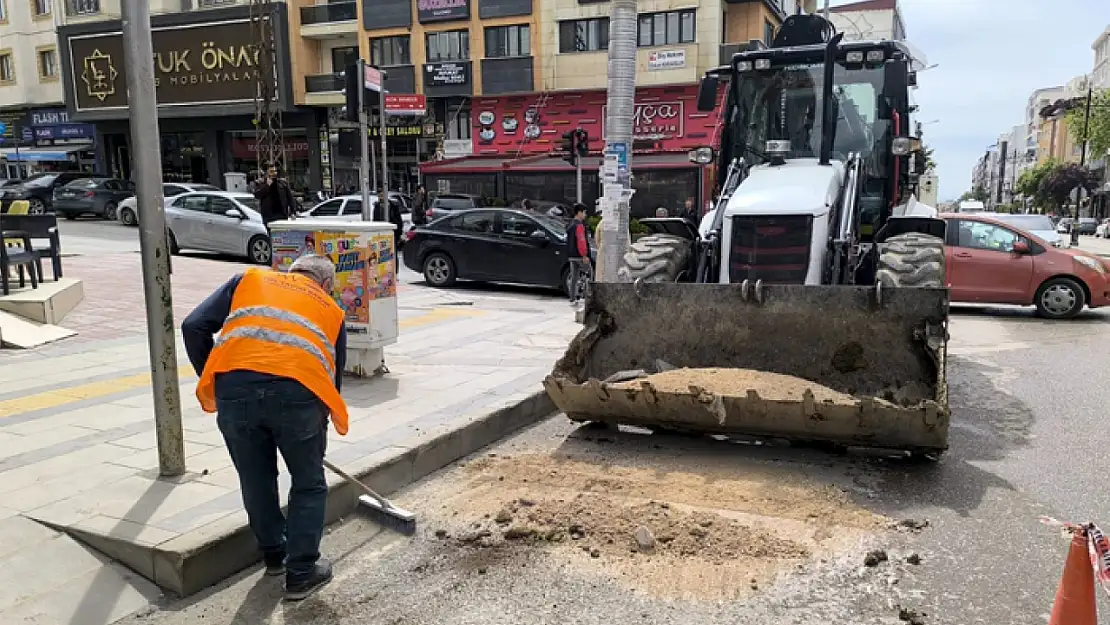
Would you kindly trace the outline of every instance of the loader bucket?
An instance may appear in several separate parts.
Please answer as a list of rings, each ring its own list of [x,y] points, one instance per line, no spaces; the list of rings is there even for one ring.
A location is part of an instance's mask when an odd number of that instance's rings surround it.
[[[935,454],[947,448],[949,420],[945,366],[947,335],[948,297],[947,289],[725,284],[653,283],[593,283],[586,298],[584,326],[543,384],[556,406],[573,420],[604,422],[700,433],[768,437]],[[651,378],[677,373],[671,370],[648,378],[630,379],[672,368],[747,369],[802,378],[803,393],[781,391],[777,376],[757,389],[703,382],[722,372],[682,372],[702,381],[685,388],[652,384]]]

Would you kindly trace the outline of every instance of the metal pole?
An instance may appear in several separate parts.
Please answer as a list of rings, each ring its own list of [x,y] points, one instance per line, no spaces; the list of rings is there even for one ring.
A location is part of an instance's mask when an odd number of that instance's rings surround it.
[[[182,475],[185,471],[182,418],[181,411],[166,225],[163,204],[160,138],[154,76],[152,36],[150,28],[149,2],[145,0],[123,0],[121,10],[130,119],[131,140],[133,147],[137,202],[139,212],[141,256],[152,381],[160,474],[167,477]]]
[[[830,0],[824,0],[823,15],[824,19],[829,20],[830,18]]]
[[[1086,163],[1089,127],[1093,93],[1093,86],[1089,81],[1085,110],[1083,131],[1082,136],[1083,140],[1081,149],[1080,168],[1085,167]],[[1084,189],[1081,184],[1076,193],[1076,203],[1074,213],[1074,221],[1072,226],[1071,243],[1073,246],[1077,246],[1079,242],[1079,225],[1080,204]]]
[[[576,165],[576,203],[583,203],[583,173],[582,171],[581,156]]]
[[[621,262],[630,244],[629,224],[630,216],[631,163],[635,101],[637,38],[637,0],[613,0],[611,9],[606,126],[606,155],[616,155],[619,163],[617,181],[606,181],[604,186],[599,241],[600,252],[595,275],[598,282],[616,282]]]
[[[369,122],[365,99],[365,88],[363,82],[365,60],[359,59],[358,63],[359,79],[358,93],[359,111],[359,128],[361,155],[359,172],[360,188],[362,199],[362,221],[373,221],[373,216],[370,195],[369,179],[372,170],[371,165],[369,134]]]
[[[379,204],[381,221],[389,221],[388,204],[388,193],[389,179],[387,152],[386,116],[385,99],[386,95],[385,86],[386,72],[381,70],[381,82],[379,94],[380,98],[380,109],[379,116],[380,120],[381,174],[380,200]]]

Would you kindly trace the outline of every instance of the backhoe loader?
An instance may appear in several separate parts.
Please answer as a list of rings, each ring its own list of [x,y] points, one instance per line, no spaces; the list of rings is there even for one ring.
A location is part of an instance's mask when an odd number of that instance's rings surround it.
[[[656,431],[752,436],[891,450],[910,455],[933,457],[947,449],[949,422],[946,371],[948,307],[943,248],[945,222],[912,197],[924,163],[919,132],[911,131],[910,91],[923,64],[909,45],[899,41],[847,42],[819,15],[795,15],[786,20],[769,48],[756,41],[702,78],[697,104],[700,111],[713,111],[726,89],[717,162],[718,181],[714,206],[697,224],[678,217],[641,220],[653,233],[633,243],[620,268],[618,283],[590,283],[584,307],[584,326],[543,384],[556,405],[573,420],[640,426]],[[776,375],[793,376],[802,387]],[[681,384],[684,369],[692,382]]]

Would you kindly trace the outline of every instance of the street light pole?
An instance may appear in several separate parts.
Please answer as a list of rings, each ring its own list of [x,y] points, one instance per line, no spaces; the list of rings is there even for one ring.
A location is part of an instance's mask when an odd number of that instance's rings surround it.
[[[163,202],[160,139],[154,76],[152,39],[148,0],[122,0],[121,11],[131,136],[133,146],[137,202],[139,217],[142,273],[144,291],[160,474],[166,477],[179,476],[185,472],[185,462],[170,275],[169,254]]]
[[[1086,101],[1082,137],[1081,154],[1079,166],[1083,169],[1086,165],[1089,127],[1093,95],[1093,86],[1089,80]],[[1076,247],[1079,243],[1079,220],[1080,206],[1084,189],[1081,184],[1077,189],[1071,236],[1071,244]]]

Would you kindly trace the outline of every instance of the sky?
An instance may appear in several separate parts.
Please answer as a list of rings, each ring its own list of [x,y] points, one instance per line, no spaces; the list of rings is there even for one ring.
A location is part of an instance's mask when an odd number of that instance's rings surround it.
[[[914,98],[921,108],[916,119],[923,122],[940,121],[923,126],[924,142],[935,149],[941,201],[955,199],[970,187],[971,171],[976,162],[999,135],[1024,122],[1024,110],[1031,93],[1037,88],[1060,85],[1093,69],[1094,52],[1091,47],[1096,37],[1110,24],[1110,0],[899,0],[909,41],[926,55],[927,62],[938,66],[920,74]],[[833,7],[849,3],[842,0],[833,0]]]

